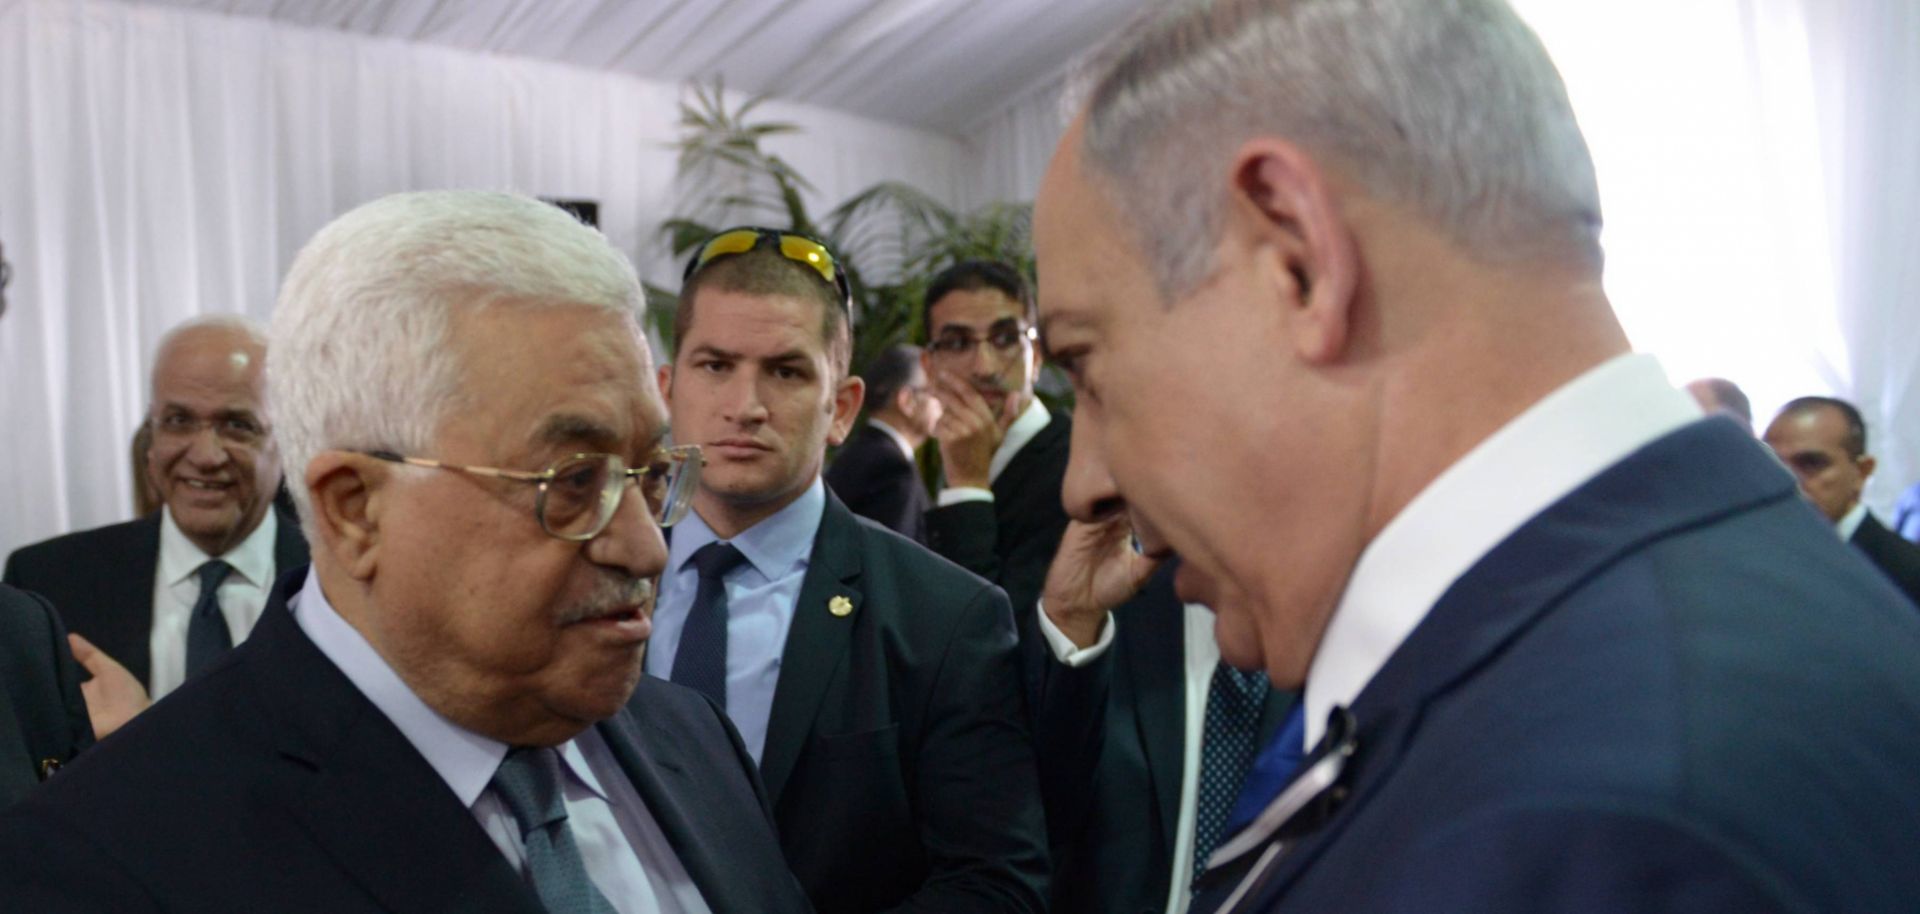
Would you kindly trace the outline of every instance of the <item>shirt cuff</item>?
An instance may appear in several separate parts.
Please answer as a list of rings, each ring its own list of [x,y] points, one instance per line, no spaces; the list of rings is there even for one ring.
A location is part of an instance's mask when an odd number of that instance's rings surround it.
[[[993,494],[990,490],[976,487],[953,487],[941,490],[937,496],[937,507],[945,507],[971,501],[994,502]]]
[[[1072,669],[1085,666],[1100,658],[1109,649],[1114,637],[1115,624],[1111,612],[1107,614],[1096,642],[1092,646],[1082,649],[1060,631],[1045,612],[1043,600],[1036,601],[1036,610],[1039,615],[1039,628],[1057,660]]]

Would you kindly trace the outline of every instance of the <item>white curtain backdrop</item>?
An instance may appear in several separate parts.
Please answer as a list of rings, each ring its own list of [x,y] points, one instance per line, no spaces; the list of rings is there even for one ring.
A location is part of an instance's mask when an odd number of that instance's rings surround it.
[[[1607,288],[1635,347],[1659,356],[1676,384],[1709,374],[1730,377],[1750,394],[1761,426],[1784,401],[1803,394],[1835,394],[1861,406],[1879,464],[1867,501],[1884,516],[1900,491],[1920,477],[1920,160],[1920,4],[1909,0],[1618,0],[1612,3],[1514,0],[1556,58],[1596,160],[1606,216]],[[976,153],[970,186],[983,198],[1031,198],[1062,129],[1059,81],[1026,94],[987,120],[964,142]]]
[[[130,438],[144,414],[151,349],[168,326],[206,312],[270,314],[279,279],[301,243],[330,218],[378,195],[409,189],[458,186],[515,189],[544,196],[598,199],[602,229],[651,279],[678,284],[655,228],[675,204],[673,141],[680,88],[621,75],[183,10],[70,0],[0,0],[0,239],[16,272],[0,331],[0,554],[54,534],[131,517]],[[908,181],[949,203],[961,202],[960,147],[954,139],[803,106],[768,104],[768,117],[801,123],[806,132],[769,143],[816,184],[822,208],[882,178]]]

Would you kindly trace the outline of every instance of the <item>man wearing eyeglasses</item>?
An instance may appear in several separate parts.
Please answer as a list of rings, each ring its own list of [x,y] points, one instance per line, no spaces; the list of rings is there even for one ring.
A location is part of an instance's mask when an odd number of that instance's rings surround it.
[[[821,482],[825,449],[845,436],[863,400],[863,383],[847,374],[851,346],[846,279],[823,244],[792,233],[746,228],[719,233],[689,263],[675,318],[673,363],[660,371],[677,443],[700,445],[707,461],[690,515],[673,533],[647,672],[703,691],[730,715],[760,766],[790,864],[818,910],[1037,911],[1045,908],[1046,856],[1033,753],[1024,714],[1011,614],[1001,591],[904,538],[853,515]]]
[[[90,703],[101,709],[122,707],[112,720],[95,720],[103,738],[146,703],[147,694],[160,699],[215,662],[223,652],[246,638],[265,605],[276,575],[308,561],[307,547],[294,520],[274,510],[273,499],[282,477],[265,387],[265,331],[242,316],[218,315],[193,319],[168,331],[157,348],[151,379],[149,472],[164,498],[164,509],[148,517],[66,535],[17,550],[6,563],[5,581],[48,597],[61,611],[75,637],[75,653],[94,676],[87,684]]]
[[[667,557],[660,527],[678,519],[700,464],[692,450],[662,447],[667,425],[636,316],[643,297],[631,266],[595,232],[541,201],[505,194],[450,191],[394,195],[357,208],[324,228],[295,259],[275,312],[270,390],[302,520],[315,545],[313,567],[284,576],[250,638],[0,820],[0,858],[33,861],[0,873],[0,906],[10,910],[247,910],[561,912],[805,911],[807,902],[785,866],[749,757],[719,711],[693,691],[640,678],[655,579]]]

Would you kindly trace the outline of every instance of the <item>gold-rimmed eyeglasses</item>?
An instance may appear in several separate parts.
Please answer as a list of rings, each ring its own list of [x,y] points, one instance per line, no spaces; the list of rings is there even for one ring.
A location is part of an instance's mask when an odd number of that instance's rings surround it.
[[[697,445],[656,448],[645,466],[629,468],[617,454],[579,453],[560,459],[544,471],[534,472],[479,466],[460,465],[385,451],[362,452],[378,459],[413,466],[440,469],[537,485],[535,515],[543,530],[556,538],[578,542],[591,540],[606,528],[619,506],[629,480],[637,482],[655,521],[663,528],[670,527],[686,514],[704,462]]]

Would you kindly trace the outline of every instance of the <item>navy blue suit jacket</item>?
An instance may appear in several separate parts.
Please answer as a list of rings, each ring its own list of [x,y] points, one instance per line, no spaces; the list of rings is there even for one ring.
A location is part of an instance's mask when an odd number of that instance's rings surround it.
[[[252,635],[208,670],[146,711],[0,817],[0,911],[543,912],[540,901],[426,759],[306,636],[284,604],[305,579],[303,568],[282,578]],[[722,713],[696,692],[658,680],[642,678],[631,711],[596,725],[713,911],[809,911],[799,886],[783,864],[769,809],[748,755]]]
[[[1456,581],[1352,705],[1359,740],[1342,785],[1348,797],[1280,855],[1237,910],[1379,912],[1914,911],[1920,902],[1920,616],[1797,496],[1792,479],[1731,424],[1709,420],[1672,433],[1611,468],[1524,525]]]

